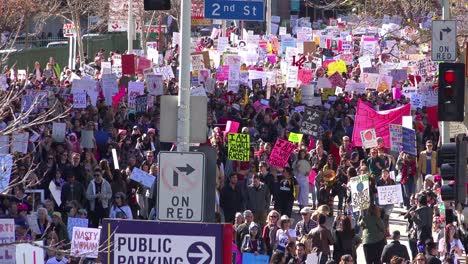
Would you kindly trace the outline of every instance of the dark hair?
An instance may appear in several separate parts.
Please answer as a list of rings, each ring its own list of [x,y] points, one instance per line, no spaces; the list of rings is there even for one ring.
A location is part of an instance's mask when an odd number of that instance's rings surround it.
[[[275,251],[272,255],[270,262],[270,264],[279,264],[283,263],[283,259],[285,255],[285,253],[280,251]]]
[[[325,223],[327,219],[325,215],[323,214],[319,214],[318,219],[319,226],[320,225],[326,224]]]

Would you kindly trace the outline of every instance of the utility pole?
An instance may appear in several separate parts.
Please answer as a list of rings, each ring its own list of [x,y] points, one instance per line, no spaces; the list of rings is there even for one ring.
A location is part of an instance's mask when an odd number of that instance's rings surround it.
[[[271,35],[271,21],[272,17],[271,6],[271,0],[267,0],[266,15],[266,35],[269,36]]]
[[[134,28],[133,12],[132,1],[134,0],[128,0],[128,12],[127,33],[128,47],[127,49],[129,54],[133,53],[133,46]]]
[[[180,55],[179,60],[180,64],[179,71],[178,105],[177,134],[177,152],[189,152],[190,126],[190,54],[191,16],[191,4],[190,0],[181,0],[181,29],[180,34],[181,38],[180,43]]]
[[[445,121],[441,121],[441,132],[442,144],[449,143],[450,141],[450,130],[449,123]],[[441,0],[442,12],[442,20],[449,20],[450,18],[450,7],[449,0]]]

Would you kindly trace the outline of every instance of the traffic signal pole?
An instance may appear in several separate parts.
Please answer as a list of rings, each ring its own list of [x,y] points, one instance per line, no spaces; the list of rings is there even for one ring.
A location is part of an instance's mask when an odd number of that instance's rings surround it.
[[[180,55],[179,60],[180,64],[179,71],[178,106],[177,135],[177,152],[189,152],[190,126],[190,66],[191,60],[190,56],[191,26],[191,4],[190,0],[181,0],[181,28],[180,33],[181,39],[180,44]]]
[[[450,141],[450,136],[449,123],[445,121],[441,121],[441,133],[440,135],[442,140],[442,144],[449,143]],[[442,12],[442,20],[449,20],[450,18],[450,7],[449,0],[441,0]],[[440,79],[440,74],[439,77]]]

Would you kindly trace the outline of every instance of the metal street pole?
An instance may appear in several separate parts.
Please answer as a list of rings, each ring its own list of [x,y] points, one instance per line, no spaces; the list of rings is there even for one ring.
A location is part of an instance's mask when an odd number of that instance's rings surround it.
[[[271,8],[271,0],[267,0],[266,15],[266,34],[267,36],[271,35],[271,19],[272,15]]]
[[[134,27],[133,14],[132,1],[134,0],[128,0],[128,12],[127,29],[127,33],[128,47],[127,49],[129,54],[132,53],[133,53],[133,35],[134,37],[133,31]]]
[[[221,28],[221,35],[222,37],[226,37],[226,20],[223,19],[222,21]]]
[[[189,152],[190,126],[190,65],[191,25],[191,0],[181,0],[181,29],[180,34],[181,38],[180,43],[180,54],[179,61],[180,65],[179,70],[178,106],[177,133],[177,152]]]
[[[446,121],[442,121],[441,124],[441,131],[442,144],[449,143],[450,143],[450,132],[449,123]],[[442,19],[445,20],[449,20],[450,18],[450,7],[449,0],[441,0],[442,12]]]

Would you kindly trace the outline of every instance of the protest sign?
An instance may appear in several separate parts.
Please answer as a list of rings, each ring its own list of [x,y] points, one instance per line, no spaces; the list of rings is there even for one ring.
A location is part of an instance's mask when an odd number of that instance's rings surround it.
[[[365,83],[366,87],[366,89],[377,89],[377,86],[379,82],[379,74],[373,73],[363,73],[362,82]]]
[[[287,163],[291,154],[296,147],[296,145],[295,144],[279,138],[276,141],[275,145],[271,152],[268,163],[273,166],[277,167],[278,168],[283,168]]]
[[[147,73],[146,78],[148,93],[155,96],[163,95],[164,93],[164,85],[163,76],[161,75],[152,74],[148,74]]]
[[[107,74],[111,74],[112,72],[112,66],[110,61],[101,61],[101,71],[102,75]]]
[[[190,95],[193,96],[202,96],[207,97],[206,92],[203,86],[199,86],[195,87],[191,87],[193,88],[190,90]]]
[[[95,68],[91,67],[93,66],[88,65],[84,65],[83,70],[85,75],[89,76],[90,77],[94,77],[95,73]]]
[[[14,219],[0,219],[0,244],[10,243],[15,242],[15,226]],[[1,246],[0,249],[0,256],[2,256],[2,264],[14,264],[16,263],[15,258],[15,246],[13,245],[11,246]]]
[[[287,75],[286,87],[296,88],[297,84],[298,72],[299,70],[297,66],[288,66],[287,71]]]
[[[314,109],[308,108],[306,108],[303,117],[301,125],[300,132],[307,135],[317,135],[322,118],[323,114],[323,112]]]
[[[94,148],[95,146],[94,131],[90,130],[81,130],[81,141],[80,143],[83,148]]]
[[[335,94],[335,88],[322,88],[322,101],[328,101],[329,99],[329,97],[333,97]]]
[[[422,104],[422,105],[426,107],[437,106],[438,104],[438,94],[437,90],[433,90],[432,87],[430,89],[421,92]]]
[[[366,92],[366,84],[364,83],[352,83],[351,86],[352,91],[356,94],[358,95],[363,94],[367,93]]]
[[[360,132],[361,131],[373,128],[375,128],[376,135],[383,138],[385,147],[390,148],[389,129],[389,124],[402,124],[402,116],[410,115],[410,104],[405,105],[391,110],[383,111],[376,111],[366,104],[359,100],[357,108],[354,127],[352,140],[355,146],[362,146],[362,142]]]
[[[454,138],[459,134],[467,134],[468,136],[468,130],[464,123],[460,122],[449,122],[449,126],[450,130],[449,129],[450,134],[450,138]],[[1,187],[0,189],[1,191]]]
[[[156,177],[153,176],[140,169],[136,168],[134,168],[130,176],[130,179],[135,181],[147,187],[148,188],[152,188]]]
[[[33,214],[29,214],[28,213],[27,218],[28,225],[31,230],[31,232],[38,234],[42,234],[41,233],[38,222],[38,217],[36,212],[31,213]]]
[[[27,154],[28,145],[29,137],[29,133],[27,132],[22,133],[18,132],[14,132],[13,135],[12,140],[11,153],[19,152],[20,153]]]
[[[120,169],[118,159],[117,152],[115,148],[114,148],[110,151],[112,152],[112,156],[114,168],[115,169],[117,170]]]
[[[225,131],[229,133],[237,133],[239,129],[240,123],[235,121],[229,120],[228,120],[226,124],[226,127]]]
[[[319,96],[315,96],[314,88],[312,85],[308,85],[306,86],[302,85],[301,88],[301,99],[302,103],[308,106],[319,106],[323,103],[321,102],[322,98]]]
[[[231,160],[245,161],[249,161],[250,159],[250,136],[249,134],[237,133],[230,133],[226,136],[228,136],[228,158]]]
[[[137,73],[142,74],[143,74],[144,70],[152,67],[152,61],[146,58],[140,57],[139,57],[137,61]]]
[[[392,205],[396,204],[403,203],[402,187],[399,183],[395,185],[379,186],[377,186],[378,197],[378,201],[379,205]]]
[[[136,113],[143,113],[147,111],[147,109],[148,95],[140,95],[135,98],[135,109]]]
[[[371,128],[373,129],[364,130],[360,132],[361,136],[362,144],[365,149],[367,149],[372,148],[377,146],[377,139],[375,131],[375,129]]]
[[[17,244],[15,250],[15,254],[16,260],[23,260],[21,261],[16,262],[18,263],[44,264],[44,257],[45,251],[43,245],[44,247],[44,241],[34,241],[32,244],[26,243]]]
[[[302,142],[303,134],[291,132],[289,134],[288,141],[295,143],[300,143]]]
[[[392,86],[392,77],[387,75],[384,75],[380,74],[379,77],[379,82],[377,87],[377,91],[380,92],[384,92],[390,90]]]
[[[403,127],[402,128],[402,151],[411,155],[415,156],[417,155],[416,142],[416,135],[415,130],[409,128]]]
[[[50,181],[50,182],[48,187],[50,192],[56,203],[60,208],[61,205],[61,187],[56,185],[54,181]]]
[[[400,125],[391,124],[389,125],[390,143],[390,150],[393,152],[399,153],[402,149],[402,126]]]
[[[96,228],[79,227],[75,226],[73,229],[73,233],[71,241],[71,247],[70,252],[72,256],[79,257],[93,258],[97,258],[98,255],[100,235],[100,229]]]
[[[174,73],[170,65],[162,67],[152,69],[156,75],[162,75],[164,80],[169,80],[176,77],[175,76]]]
[[[7,154],[0,154],[0,193],[3,193],[9,185],[10,181],[13,164],[13,158],[11,155]]]
[[[136,64],[135,60],[135,55],[133,54],[123,54],[125,55],[121,55],[122,64],[122,74],[125,75],[131,75],[135,74]]]
[[[66,127],[66,123],[63,123],[53,122],[52,137],[55,142],[64,142],[65,140]]]
[[[306,85],[310,84],[313,78],[313,73],[314,71],[310,69],[299,69],[298,74],[298,80],[302,83],[300,84]]]
[[[203,54],[199,53],[196,53],[191,55],[192,70],[195,71],[196,71],[200,70],[205,69],[205,65],[204,61]]]
[[[128,108],[131,109],[135,109],[136,105],[136,97],[144,94],[144,83],[142,82],[129,82],[128,87]]]
[[[72,239],[73,235],[73,228],[76,227],[88,227],[88,219],[86,218],[77,218],[69,217],[67,223],[67,229],[69,237],[69,239]]]
[[[423,103],[422,99],[421,94],[417,93],[412,93],[410,97],[411,107],[414,110],[418,109],[422,109],[423,107]]]
[[[83,109],[87,107],[87,95],[85,91],[80,91],[82,92],[77,92],[73,93],[73,104],[74,108],[81,109]]]
[[[352,200],[353,212],[364,210],[368,208],[370,204],[369,179],[369,175],[361,175],[354,177],[350,178],[351,196]]]
[[[268,255],[264,255],[258,254],[248,253],[244,252],[242,255],[242,261],[243,263],[262,264],[268,264],[269,262],[269,257]]]
[[[346,82],[343,78],[339,72],[336,72],[330,76],[329,79],[332,85],[332,88],[334,88],[338,86],[341,87],[345,87],[346,83]]]
[[[7,82],[7,78],[6,74],[0,74],[0,90],[6,91],[9,86]]]

